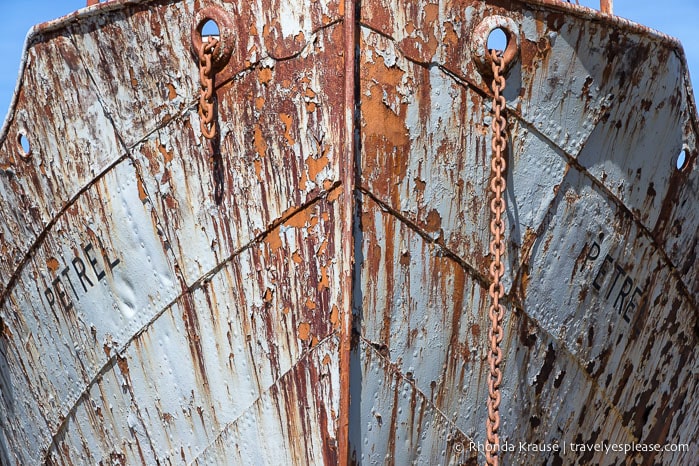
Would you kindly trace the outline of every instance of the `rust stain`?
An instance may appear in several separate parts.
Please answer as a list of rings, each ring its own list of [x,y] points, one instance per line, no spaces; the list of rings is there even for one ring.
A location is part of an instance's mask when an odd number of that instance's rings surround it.
[[[311,327],[309,323],[303,322],[298,325],[298,336],[302,341],[306,341],[310,340],[311,336]]]
[[[272,69],[270,68],[264,67],[266,68],[262,68],[259,72],[259,82],[262,84],[268,84],[272,79]]]
[[[286,140],[289,146],[294,146],[295,141],[291,133],[294,127],[294,120],[292,115],[284,113],[281,113],[279,116],[281,120],[285,127],[284,137]]]
[[[328,240],[324,240],[319,247],[316,253],[316,256],[319,257],[323,256],[327,251],[328,244]]]
[[[258,159],[257,159],[253,161],[253,165],[255,170],[256,176],[257,177],[259,181],[264,181],[262,177],[261,178],[262,166],[262,162]]]
[[[268,304],[272,303],[274,294],[273,290],[269,288],[267,288],[263,296],[263,301]]]
[[[307,188],[308,176],[306,171],[302,171],[301,177],[299,181],[299,189],[304,192]]]
[[[54,257],[50,257],[47,261],[47,266],[52,273],[56,273],[60,266],[59,261]]]
[[[173,159],[173,151],[167,151],[166,147],[159,142],[161,141],[157,141],[157,146],[158,150],[163,157],[164,163],[166,164],[170,163]]]
[[[329,288],[330,284],[329,279],[327,273],[327,267],[321,267],[321,278],[318,283],[317,288],[318,291],[322,291],[324,289]]]
[[[146,202],[148,197],[146,191],[145,192],[145,187],[140,177],[137,177],[137,186],[140,200],[145,203]]]
[[[282,243],[280,235],[280,228],[276,228],[269,232],[266,238],[266,242],[267,242],[272,251],[275,251],[282,247]]]
[[[341,186],[333,190],[328,193],[327,199],[329,202],[333,202],[339,198],[343,193],[343,189],[345,189]]]
[[[304,209],[287,219],[284,223],[285,226],[297,228],[303,228],[306,224],[310,222],[312,218],[312,213],[311,209]],[[297,209],[297,207],[291,207],[285,211],[283,216]]]
[[[330,321],[332,325],[335,329],[339,328],[340,322],[340,314],[337,305],[333,305],[333,306],[330,313]]]
[[[442,221],[441,217],[435,209],[431,209],[427,216],[426,229],[429,231],[436,231],[440,229]]]
[[[258,155],[261,157],[265,156],[267,149],[267,144],[266,139],[263,134],[260,125],[256,123],[254,130],[254,146]]]
[[[329,160],[327,156],[323,155],[319,158],[307,157],[306,161],[308,168],[308,175],[310,180],[315,180],[320,172],[329,164]]]

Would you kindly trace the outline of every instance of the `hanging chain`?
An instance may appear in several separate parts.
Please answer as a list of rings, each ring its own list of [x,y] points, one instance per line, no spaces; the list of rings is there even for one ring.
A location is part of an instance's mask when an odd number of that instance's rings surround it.
[[[201,89],[199,103],[199,110],[202,134],[208,139],[213,139],[216,134],[216,124],[214,120],[214,85],[213,80],[215,72],[212,67],[212,57],[214,50],[219,43],[218,39],[210,36],[208,41],[203,41],[199,49],[199,68]]]
[[[498,431],[500,426],[499,408],[501,400],[500,386],[502,378],[500,367],[502,356],[500,345],[503,338],[502,322],[504,313],[504,308],[500,301],[504,295],[504,285],[500,282],[505,270],[502,260],[505,250],[503,213],[505,209],[503,194],[505,187],[505,179],[503,175],[506,165],[504,154],[506,150],[506,128],[507,122],[504,115],[506,101],[502,93],[505,87],[505,79],[502,75],[505,63],[502,57],[496,50],[491,50],[493,80],[492,84],[494,117],[492,123],[492,158],[491,165],[492,173],[490,187],[494,195],[490,205],[491,211],[490,229],[492,236],[490,247],[492,258],[490,266],[490,276],[491,282],[489,293],[492,301],[489,311],[490,322],[488,360],[490,371],[488,382],[489,396],[487,402],[488,417],[486,422],[487,436],[486,460],[488,465],[498,466],[500,458],[500,444]]]

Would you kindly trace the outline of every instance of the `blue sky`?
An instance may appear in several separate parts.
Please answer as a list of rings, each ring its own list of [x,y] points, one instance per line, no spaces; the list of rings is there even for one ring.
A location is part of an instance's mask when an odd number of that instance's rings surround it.
[[[86,0],[0,0],[0,66],[0,121],[4,120],[4,116],[9,107],[20,64],[24,39],[30,27],[35,24],[60,17],[85,6]],[[697,31],[699,16],[699,2],[694,0],[614,0],[614,10],[615,14],[656,29],[678,38],[682,41],[689,64],[692,80],[699,84],[699,35]],[[600,7],[598,0],[579,0],[580,4],[596,8]]]

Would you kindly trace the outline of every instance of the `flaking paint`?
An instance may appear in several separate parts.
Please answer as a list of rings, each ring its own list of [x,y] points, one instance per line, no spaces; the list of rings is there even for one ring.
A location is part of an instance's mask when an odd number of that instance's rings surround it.
[[[515,20],[520,48],[506,88],[511,149],[508,156],[505,352],[502,433],[509,441],[689,443],[689,453],[661,453],[645,461],[681,462],[698,454],[691,435],[697,422],[697,224],[696,113],[681,49],[673,40],[621,20],[553,0],[508,3],[471,1],[361,2],[356,23],[345,23],[346,2],[232,2],[228,1],[113,1],[36,29],[30,36],[22,78],[0,142],[0,280],[1,459],[12,464],[118,464],[255,462],[266,464],[388,463],[475,464],[484,458],[459,447],[483,440],[486,388],[484,340],[486,334],[490,91],[470,52],[474,31],[485,15],[502,15]],[[219,139],[209,142],[198,133],[198,73],[189,35],[198,10],[214,6],[231,20],[231,57],[216,76]],[[612,280],[589,255],[593,244],[644,293],[627,322],[615,308]],[[89,243],[105,275],[82,293],[78,281],[53,283]],[[683,146],[689,152],[689,167],[678,172],[673,161]],[[519,451],[505,461],[525,464],[541,457]],[[29,137],[31,154],[18,153],[17,135]],[[72,299],[70,308],[55,304],[61,288]],[[590,465],[604,460],[597,452],[576,459]],[[548,465],[572,460],[550,454]],[[353,332],[346,325],[351,305]],[[629,461],[619,454],[604,461]]]

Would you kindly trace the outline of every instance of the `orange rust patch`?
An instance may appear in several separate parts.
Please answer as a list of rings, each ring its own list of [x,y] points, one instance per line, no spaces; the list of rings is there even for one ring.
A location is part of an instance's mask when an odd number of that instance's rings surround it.
[[[256,124],[254,131],[254,144],[256,151],[261,157],[265,156],[266,151],[267,149],[267,145],[264,137],[262,133],[262,130],[259,124]]]
[[[265,303],[271,303],[273,299],[273,291],[269,288],[267,288],[263,296],[263,299]]]
[[[305,226],[307,222],[311,219],[311,213],[310,209],[304,209],[294,215],[285,221],[284,224],[286,226],[298,228],[301,228]],[[290,209],[289,209],[284,213],[286,214]]]
[[[323,357],[322,364],[328,366],[329,365],[331,361],[330,355],[328,354],[327,354]]]
[[[167,151],[166,147],[160,143],[159,139],[157,142],[158,148],[158,150],[163,157],[164,161],[165,165],[166,164],[172,161],[174,157],[173,156],[173,152]]]
[[[285,314],[289,314],[289,313],[291,309],[287,306],[288,307],[284,307],[282,312]]]
[[[59,266],[59,263],[57,259],[53,257],[52,257],[47,260],[47,265],[50,271],[54,273],[58,270]]]
[[[274,251],[278,249],[282,246],[280,235],[280,228],[274,228],[269,234],[266,239],[266,241],[272,250]]]
[[[147,194],[145,190],[145,188],[142,182],[140,177],[137,177],[137,186],[139,195],[139,199],[143,202],[146,202],[147,198]]]
[[[401,102],[401,98],[395,91],[401,83],[405,73],[397,67],[387,67],[379,55],[374,63],[366,62],[361,82],[372,83],[368,90],[362,89],[363,98],[361,106],[365,141],[364,145],[367,149],[367,158],[369,163],[375,166],[387,166],[386,175],[392,174],[394,178],[403,179],[407,171],[408,161],[406,155],[406,149],[410,143],[409,133],[405,123],[406,104],[396,102]],[[387,181],[383,189],[387,192],[393,184]],[[388,103],[399,106],[390,109]]]
[[[306,161],[308,168],[309,180],[315,180],[318,174],[329,164],[329,159],[324,155],[317,159],[310,157],[307,158]]]
[[[324,190],[327,191],[331,188],[333,183],[332,182],[330,179],[325,179],[327,180],[324,180],[322,185]]]
[[[168,99],[171,100],[175,99],[177,95],[175,86],[170,83],[167,84],[168,92]]]
[[[305,93],[304,91],[304,96],[310,99],[312,99],[316,97],[316,93],[310,88],[306,88]]]
[[[438,212],[433,208],[429,213],[427,217],[427,223],[426,228],[430,231],[434,231],[438,230],[441,226],[441,217]]]
[[[255,106],[257,110],[261,110],[263,108],[266,101],[265,98],[260,96],[255,99]]]
[[[262,170],[262,164],[260,160],[258,159],[253,162],[257,178],[261,181],[262,181],[262,179],[260,175]]]
[[[310,309],[311,310],[316,309],[316,303],[309,298],[308,298],[305,303],[306,308]]]
[[[334,304],[333,306],[330,313],[330,321],[333,326],[333,327],[337,328],[340,324],[339,311],[338,307]]]
[[[457,35],[453,25],[451,22],[445,22],[444,27],[445,31],[443,41],[445,45],[454,46],[458,46],[458,35]]]
[[[305,191],[307,187],[307,183],[308,179],[307,173],[304,171],[303,170],[299,183],[299,188],[301,191]]]
[[[324,289],[329,288],[329,281],[327,273],[327,267],[321,267],[321,278],[318,284],[317,289],[318,291],[322,291]]]
[[[303,322],[298,325],[298,334],[299,338],[303,341],[307,341],[310,339],[311,333],[311,328],[309,323]]]
[[[281,113],[280,118],[282,122],[285,126],[285,132],[284,136],[289,146],[293,146],[295,144],[295,140],[291,134],[291,131],[293,127],[293,116],[285,113]]]
[[[300,31],[294,38],[295,42],[296,42],[299,44],[304,44],[305,42],[305,36],[303,32],[304,31]]]
[[[327,240],[324,240],[321,244],[316,254],[319,257],[323,255],[326,252],[328,243]]]
[[[329,192],[327,197],[327,201],[332,202],[338,199],[343,192],[343,188],[344,187],[340,186],[334,190]]]
[[[309,113],[313,113],[316,109],[316,104],[313,102],[309,102],[305,104],[306,108],[306,111]]]
[[[318,344],[319,340],[318,340],[317,336],[314,335],[312,338],[311,342],[311,346],[314,347]]]
[[[126,358],[127,357],[120,357],[117,353],[117,364],[122,374],[127,380],[129,377],[129,371],[128,362]]]
[[[263,84],[266,84],[270,82],[272,78],[272,72],[271,68],[262,68],[259,73],[259,82]]]
[[[293,252],[292,259],[295,263],[300,264],[302,261],[302,259],[298,252],[299,251]]]

